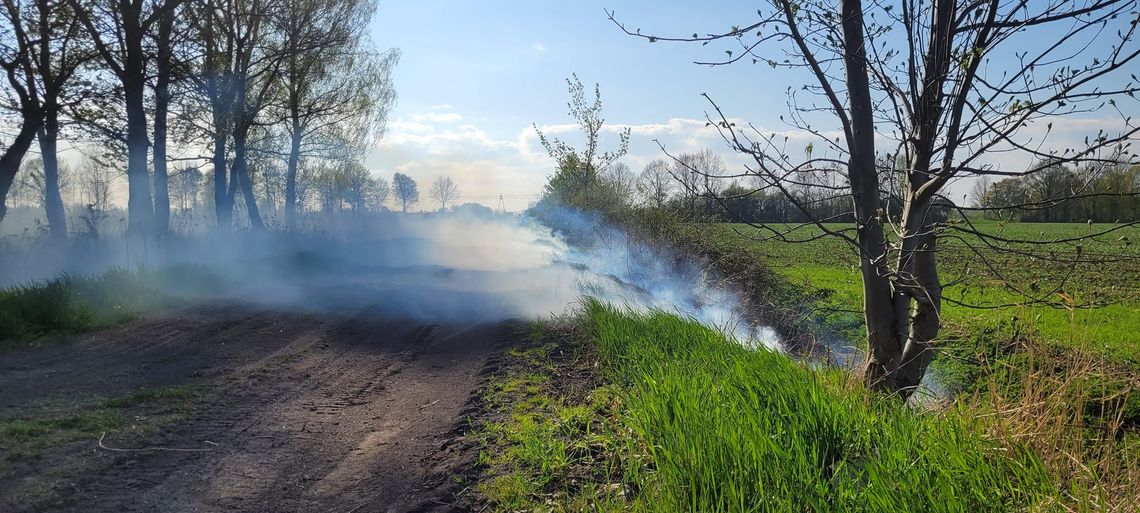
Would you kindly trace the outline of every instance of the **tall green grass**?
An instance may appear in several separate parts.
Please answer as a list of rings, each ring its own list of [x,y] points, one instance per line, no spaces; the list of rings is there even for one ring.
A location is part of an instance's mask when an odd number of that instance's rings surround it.
[[[809,370],[776,352],[748,349],[697,323],[663,313],[633,314],[590,300],[584,307],[585,325],[600,354],[605,374],[621,391],[630,428],[644,443],[652,472],[638,472],[643,497],[636,504],[646,511],[749,512],[754,511],[1003,511],[1033,508],[1057,492],[1040,460],[1029,449],[989,441],[961,415],[923,413],[892,399],[876,397],[855,386],[845,385],[843,374]]]
[[[53,279],[0,289],[0,349],[25,343],[46,335],[78,333],[122,323],[142,314],[168,305],[179,297],[203,294],[210,290],[222,290],[225,286],[220,276],[206,268],[184,265],[156,270],[141,269],[134,271],[114,269],[98,276],[80,276],[62,275]]]

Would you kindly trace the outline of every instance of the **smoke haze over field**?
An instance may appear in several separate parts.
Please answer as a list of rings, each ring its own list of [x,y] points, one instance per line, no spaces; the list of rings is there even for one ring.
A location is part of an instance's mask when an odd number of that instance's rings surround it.
[[[363,304],[375,305],[382,313],[433,323],[481,323],[516,318],[538,319],[570,312],[585,295],[641,311],[656,309],[691,317],[743,340],[776,347],[779,336],[770,328],[751,324],[736,295],[728,290],[698,264],[677,259],[578,212],[560,208],[554,213],[559,232],[531,218],[517,215],[467,214],[387,214],[329,224],[320,236],[270,234],[215,234],[169,242],[162,252],[148,247],[148,268],[190,263],[218,276],[223,290],[207,290],[205,299],[231,299],[289,309],[310,310],[338,309]],[[92,274],[114,267],[133,267],[141,263],[141,248],[129,249],[122,241],[103,245],[101,251],[69,252],[85,258],[54,262],[25,255],[21,265],[5,266],[5,284],[48,278],[60,272]],[[165,284],[169,293],[202,298],[201,286],[191,283],[192,292]]]

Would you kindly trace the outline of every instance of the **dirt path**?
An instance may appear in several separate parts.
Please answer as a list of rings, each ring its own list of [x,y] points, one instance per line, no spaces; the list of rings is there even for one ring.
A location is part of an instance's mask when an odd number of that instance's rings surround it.
[[[96,440],[83,440],[61,446],[0,480],[0,510],[250,512],[449,511],[465,507],[449,505],[448,476],[473,456],[456,448],[486,363],[513,331],[507,326],[468,326],[424,325],[386,317],[369,306],[344,315],[290,313],[231,304],[140,321],[44,347],[0,355],[0,419],[30,414],[35,404],[89,396],[114,397],[145,387],[201,384],[214,392],[155,434],[142,437],[110,432],[103,444],[118,448],[163,447],[209,449],[203,452],[150,451],[112,452],[99,448]],[[44,475],[54,475],[61,493],[50,508],[22,504],[10,494]]]

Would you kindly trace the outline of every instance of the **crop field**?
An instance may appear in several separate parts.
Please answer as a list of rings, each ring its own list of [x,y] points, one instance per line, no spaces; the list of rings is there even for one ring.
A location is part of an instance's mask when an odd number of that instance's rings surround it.
[[[1030,244],[996,243],[991,247],[980,242],[976,236],[963,235],[957,238],[952,230],[939,240],[939,272],[945,285],[943,311],[946,323],[942,338],[960,339],[995,330],[1033,334],[1034,338],[1055,345],[1085,347],[1134,367],[1140,367],[1140,248],[1140,227],[1124,227],[1092,240],[1071,243],[1062,241],[1112,229],[1112,224],[1047,224],[980,222],[974,225],[983,232],[1011,240],[1061,241],[1037,248]],[[788,243],[770,239],[770,232],[744,224],[713,224],[695,229],[706,242],[719,245],[744,245],[771,270],[813,296],[825,321],[853,341],[861,338],[861,311],[862,292],[856,252],[844,241],[831,236],[800,243]],[[810,239],[822,234],[820,228],[802,227],[791,234],[797,239]],[[1090,262],[1067,264],[1058,262],[1078,256]],[[835,224],[826,226],[831,230],[843,230],[851,225]]]

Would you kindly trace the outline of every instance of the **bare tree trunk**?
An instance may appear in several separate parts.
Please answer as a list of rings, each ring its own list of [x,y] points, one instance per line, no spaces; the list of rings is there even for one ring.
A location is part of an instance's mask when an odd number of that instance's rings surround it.
[[[7,208],[6,199],[24,157],[34,140],[41,122],[24,123],[16,137],[0,158],[0,222],[5,217]]]
[[[168,83],[160,76],[155,91],[155,107],[153,152],[154,184],[155,234],[161,236],[168,232],[170,225],[170,211],[168,165],[167,160],[167,122],[169,103]]]
[[[220,116],[218,112],[218,107],[215,107],[214,125],[215,129],[213,145],[213,155],[212,159],[214,178],[214,193],[216,222],[218,227],[228,229],[232,227],[233,209],[232,196],[228,189],[226,153],[226,137],[224,131],[224,126],[220,121]]]
[[[49,228],[50,236],[54,239],[66,239],[67,235],[66,215],[60,189],[60,183],[59,164],[57,151],[58,131],[58,117],[57,110],[51,105],[47,105],[45,113],[45,119],[37,137],[41,153],[44,174],[43,193],[44,206]]]
[[[893,374],[898,367],[902,352],[901,331],[898,315],[900,294],[892,288],[886,263],[886,242],[880,216],[881,207],[874,151],[874,123],[864,42],[861,0],[843,0],[842,5],[846,83],[848,88],[851,132],[849,170],[860,254],[860,269],[864,290],[864,309],[868,340],[868,357],[864,374],[867,385],[875,389],[891,391],[895,390]]]
[[[910,312],[908,337],[900,358],[900,365],[896,375],[895,390],[904,397],[909,397],[918,387],[934,355],[931,343],[938,335],[941,323],[940,314],[942,288],[937,271],[936,258],[936,239],[933,223],[929,220],[930,210],[929,200],[920,199],[908,202],[903,221],[905,233],[898,266],[908,292],[906,304],[913,307]]]
[[[153,133],[154,197],[155,221],[155,234],[161,236],[169,231],[170,221],[169,181],[168,175],[167,148],[168,115],[170,99],[169,89],[171,78],[170,62],[171,58],[171,32],[173,28],[174,13],[169,10],[164,10],[158,29],[158,53],[156,62],[155,105]]]
[[[296,182],[299,164],[301,141],[301,128],[297,119],[295,117],[292,122],[291,141],[290,150],[286,175],[285,194],[285,211],[286,223],[288,230],[293,231],[296,225],[297,193],[297,189]]]
[[[143,235],[151,233],[153,210],[147,161],[148,151],[147,124],[144,106],[144,87],[140,69],[137,77],[125,81],[124,93],[126,102],[127,122],[128,165],[127,169],[128,185],[128,234]]]
[[[260,215],[248,170],[247,143],[247,136],[239,131],[234,138],[234,145],[235,153],[233,167],[235,177],[242,192],[252,230],[264,230],[264,224]]]

